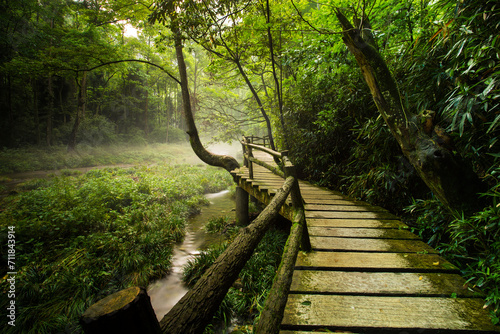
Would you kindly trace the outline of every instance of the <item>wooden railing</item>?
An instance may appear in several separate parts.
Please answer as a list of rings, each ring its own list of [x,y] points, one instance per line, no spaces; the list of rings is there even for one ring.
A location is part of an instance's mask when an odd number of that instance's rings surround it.
[[[293,270],[299,249],[307,251],[311,248],[305,220],[304,208],[295,168],[289,159],[286,152],[277,152],[265,146],[267,138],[244,137],[242,142],[245,160],[245,166],[249,168],[251,180],[253,176],[253,163],[258,164],[283,178],[283,186],[279,189],[259,216],[249,225],[243,228],[235,239],[198,281],[158,324],[144,289],[134,288],[126,289],[107,297],[93,305],[83,314],[81,322],[86,334],[122,332],[132,328],[132,324],[144,329],[136,333],[158,334],[175,333],[194,334],[203,332],[231,286],[276,216],[290,194],[293,211],[292,226],[283,253],[281,262],[273,281],[272,288],[265,302],[255,333],[262,334],[278,333],[292,280]],[[281,168],[274,167],[253,157],[252,150],[258,150],[271,154]],[[263,145],[255,144],[261,140]]]
[[[255,137],[243,137],[241,143],[243,148],[244,162],[244,166],[249,169],[249,175],[250,179],[254,179],[253,166],[254,163],[266,168],[275,174],[285,179],[290,177],[293,178],[292,188],[290,193],[293,210],[293,216],[291,230],[282,255],[282,259],[277,272],[274,278],[272,287],[266,300],[257,325],[255,329],[255,333],[260,334],[269,334],[278,333],[286,303],[292,279],[294,266],[299,250],[310,251],[311,247],[305,219],[305,211],[298,181],[296,169],[288,157],[288,151],[277,152],[263,145],[259,145],[255,144]],[[253,150],[259,150],[269,154],[276,160],[281,169],[275,167],[263,161],[256,159],[253,155]]]

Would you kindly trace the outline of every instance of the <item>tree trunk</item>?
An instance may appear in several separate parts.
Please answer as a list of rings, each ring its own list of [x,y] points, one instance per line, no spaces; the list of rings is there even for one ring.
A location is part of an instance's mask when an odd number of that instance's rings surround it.
[[[85,334],[117,334],[121,333],[148,334],[160,334],[160,328],[149,298],[145,289],[137,287],[132,287],[117,292],[102,299],[92,305],[85,311],[80,319],[80,323],[83,329]]]
[[[144,131],[147,139],[148,137],[149,139],[149,93],[148,89],[146,89],[145,98],[144,120]]]
[[[54,95],[53,86],[52,73],[49,73],[48,80],[48,87],[47,85],[48,92],[48,96],[49,98],[47,111],[46,130],[46,142],[47,146],[51,146],[53,141],[53,123]]]
[[[266,17],[268,41],[268,45],[270,53],[272,68],[272,72],[275,83],[276,95],[278,102],[279,113],[280,121],[282,127],[284,143],[286,150],[289,146],[287,142],[287,132],[285,126],[283,111],[283,104],[281,91],[276,69],[274,55],[274,45],[272,37],[271,27],[270,23],[271,13],[269,4],[269,0],[266,0],[266,10],[267,14]],[[275,149],[273,146],[272,148],[274,151]]]
[[[36,143],[39,146],[41,143],[40,122],[39,113],[38,92],[38,88],[37,79],[32,79],[33,100],[34,118],[35,125]]]
[[[241,64],[239,60],[235,59],[234,61],[237,66],[240,73],[241,74],[255,99],[261,111],[261,113],[265,120],[269,138],[270,142],[270,145],[271,149],[276,150],[272,132],[272,129],[270,120],[265,110],[262,102],[257,92],[250,81]]]
[[[78,88],[79,86],[77,105],[77,109],[73,126],[68,143],[67,149],[69,153],[70,152],[75,150],[77,142],[77,135],[80,123],[85,114],[86,98],[86,82],[87,72],[84,72],[80,83],[77,82]]]
[[[180,80],[183,105],[187,129],[187,133],[189,136],[191,146],[196,155],[204,162],[210,165],[224,168],[229,172],[240,167],[238,162],[233,157],[226,155],[217,155],[210,152],[205,149],[200,140],[197,128],[196,127],[191,107],[191,103],[188,84],[188,79],[186,65],[184,59],[181,33],[174,23],[172,23],[172,31],[174,35],[176,55],[178,64]]]
[[[282,189],[279,189],[272,201],[252,224],[242,229],[236,238],[197,282],[193,288],[182,298],[160,322],[162,333],[167,334],[193,334],[202,333],[222,301],[227,292],[236,279],[245,264],[269,227],[274,217],[278,214],[279,210],[286,200],[295,179],[289,176],[285,182]]]
[[[338,9],[336,14],[343,28],[343,40],[356,60],[368,85],[375,103],[391,132],[398,142],[403,152],[417,171],[420,176],[430,189],[446,208],[452,212],[459,210],[469,212],[482,208],[477,193],[483,190],[482,184],[477,176],[443,141],[443,130],[437,127],[428,128],[424,127],[425,115],[415,115],[404,109],[397,85],[385,62],[374,46],[364,40],[361,35],[360,30],[354,27]]]

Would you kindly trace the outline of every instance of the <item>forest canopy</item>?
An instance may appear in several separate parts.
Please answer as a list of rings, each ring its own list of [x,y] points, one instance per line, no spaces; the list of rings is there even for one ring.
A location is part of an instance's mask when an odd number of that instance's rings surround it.
[[[276,149],[289,150],[291,157],[298,166],[302,177],[386,208],[402,216],[428,242],[459,263],[470,281],[488,291],[487,304],[500,307],[499,273],[500,192],[499,186],[500,84],[500,6],[489,0],[326,0],[321,2],[305,0],[205,0],[201,1],[149,0],[22,0],[1,2],[0,9],[0,144],[5,150],[28,146],[48,147],[65,145],[70,151],[83,147],[127,143],[139,145],[186,140],[185,105],[189,103],[197,128],[209,140],[233,140],[244,134],[269,134]],[[186,78],[181,78],[179,55],[186,61]],[[124,33],[128,29],[137,32],[137,37]]]

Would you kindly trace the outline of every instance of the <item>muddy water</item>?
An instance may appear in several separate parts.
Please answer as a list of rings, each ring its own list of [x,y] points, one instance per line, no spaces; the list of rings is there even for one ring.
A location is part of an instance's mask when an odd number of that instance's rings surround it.
[[[182,282],[182,271],[183,267],[191,258],[209,245],[221,241],[219,238],[205,232],[204,227],[205,223],[212,217],[227,216],[234,218],[235,214],[233,210],[236,205],[230,195],[228,190],[217,193],[205,195],[210,202],[210,205],[203,207],[201,213],[189,219],[184,240],[181,244],[174,248],[174,253],[172,263],[172,272],[166,277],[155,282],[148,287],[148,295],[150,296],[152,305],[159,320],[182,298],[187,291]]]

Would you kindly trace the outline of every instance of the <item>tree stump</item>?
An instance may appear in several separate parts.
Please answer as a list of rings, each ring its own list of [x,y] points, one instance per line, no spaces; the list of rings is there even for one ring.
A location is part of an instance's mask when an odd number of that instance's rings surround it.
[[[132,287],[120,291],[108,296],[92,305],[84,312],[80,320],[83,329],[86,334],[111,334],[115,333],[144,334],[161,334],[160,327],[146,291],[145,289],[137,287]]]

